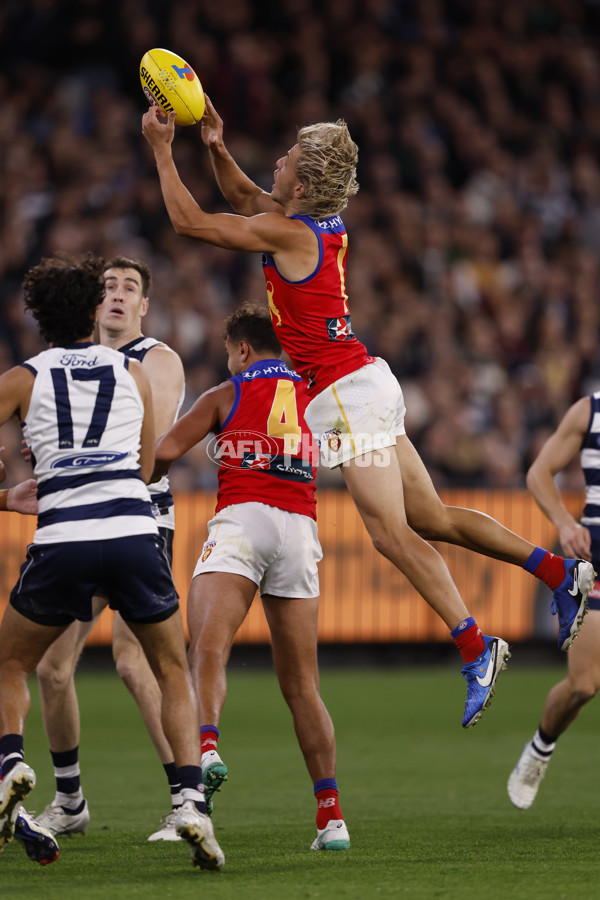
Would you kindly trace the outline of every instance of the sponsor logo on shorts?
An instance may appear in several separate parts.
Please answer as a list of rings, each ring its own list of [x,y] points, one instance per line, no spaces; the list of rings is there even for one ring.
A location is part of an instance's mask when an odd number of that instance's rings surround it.
[[[201,562],[205,562],[209,557],[213,549],[216,545],[216,541],[205,542],[203,549],[201,557]]]
[[[344,316],[335,318],[326,318],[326,324],[327,332],[329,340],[334,341],[344,341],[352,339],[354,336],[351,325],[350,314]]]
[[[329,431],[324,433],[320,442],[320,446],[324,439],[332,452],[336,452],[340,449],[342,441],[341,440],[341,429],[332,429]]]

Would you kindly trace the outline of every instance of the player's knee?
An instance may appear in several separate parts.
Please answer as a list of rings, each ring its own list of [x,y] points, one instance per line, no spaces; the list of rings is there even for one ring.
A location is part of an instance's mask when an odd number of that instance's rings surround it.
[[[409,557],[415,550],[410,548],[418,539],[416,533],[408,524],[404,523],[394,531],[385,529],[378,529],[370,531],[370,536],[374,547],[381,555],[396,562],[401,561],[403,556]]]
[[[289,707],[293,709],[295,704],[300,703],[312,702],[319,699],[320,695],[314,677],[308,675],[304,678],[298,676],[287,679],[280,678],[279,682],[282,695]]]
[[[600,686],[597,680],[588,676],[584,676],[574,680],[571,684],[571,695],[573,703],[579,707],[583,706],[593,699],[596,695]]]
[[[447,509],[441,502],[440,504],[414,513],[409,516],[409,523],[411,528],[423,539],[427,541],[443,540],[448,535],[448,522]]]
[[[141,667],[141,663],[142,651],[130,646],[128,643],[118,648],[113,648],[113,656],[117,673],[127,686],[135,682]]]
[[[70,660],[60,660],[44,657],[38,665],[36,670],[38,679],[42,692],[46,692],[59,693],[66,689],[71,682],[74,676],[75,666]]]
[[[205,639],[200,635],[196,640],[191,641],[188,652],[188,660],[190,668],[197,667],[209,667],[212,669],[219,667],[225,667],[229,654],[229,648],[218,646]]]

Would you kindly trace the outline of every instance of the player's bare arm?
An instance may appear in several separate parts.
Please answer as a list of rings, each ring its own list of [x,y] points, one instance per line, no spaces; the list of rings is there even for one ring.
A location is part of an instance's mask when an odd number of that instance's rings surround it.
[[[0,424],[4,424],[17,412],[22,420],[26,418],[35,377],[30,370],[22,366],[17,366],[0,375]]]
[[[311,229],[303,223],[278,213],[268,212],[248,217],[229,214],[211,214],[203,211],[180,179],[172,155],[172,142],[174,134],[174,117],[171,113],[166,123],[162,121],[157,107],[151,107],[143,117],[143,132],[154,151],[164,202],[175,231],[179,234],[220,247],[246,252],[270,253],[284,277],[293,280],[300,280],[312,273],[317,265],[319,252],[317,239]]]
[[[150,382],[152,393],[155,430],[157,435],[162,435],[172,424],[176,414],[180,396],[184,388],[184,370],[180,357],[175,352],[165,345],[157,345],[149,350],[145,355],[141,364]]]
[[[527,486],[540,508],[557,529],[563,551],[569,556],[591,560],[591,539],[589,530],[576,521],[566,508],[554,477],[567,465],[580,450],[586,433],[590,414],[590,398],[582,398],[570,407],[556,430],[546,442],[527,474]]]
[[[203,393],[196,401],[187,413],[180,418],[157,442],[155,467],[153,478],[158,479],[167,472],[173,462],[181,457],[226,419],[233,405],[235,398],[235,388],[232,382],[227,381]]]
[[[227,149],[223,139],[223,123],[208,96],[205,95],[206,107],[201,123],[202,127],[202,138],[209,151],[211,162],[217,183],[223,195],[234,211],[243,216],[251,216],[266,212],[284,213],[282,206],[250,179],[239,167]]]
[[[129,362],[129,370],[137,385],[144,407],[144,413],[140,437],[140,450],[139,457],[141,476],[146,484],[150,483],[154,465],[155,433],[152,392],[149,380],[140,363],[132,358]]]

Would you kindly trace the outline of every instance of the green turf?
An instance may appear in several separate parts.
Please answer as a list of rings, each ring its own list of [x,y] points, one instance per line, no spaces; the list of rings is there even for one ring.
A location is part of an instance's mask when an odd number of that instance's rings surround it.
[[[134,898],[207,898],[211,900],[294,900],[302,898],[413,898],[453,900],[592,898],[600,896],[599,823],[600,770],[596,764],[600,705],[592,703],[562,740],[535,805],[528,813],[514,810],[505,792],[507,775],[537,723],[545,693],[565,670],[519,667],[514,661],[499,681],[497,697],[479,725],[465,732],[460,725],[465,688],[457,668],[417,668],[388,671],[324,669],[321,690],[336,723],[341,804],[353,840],[350,852],[310,853],[315,809],[311,785],[294,738],[291,720],[270,671],[237,670],[231,673],[220,747],[231,776],[215,799],[214,827],[228,861],[222,874],[193,870],[184,844],[148,844],[145,839],[168,807],[166,780],[129,695],[113,673],[78,676],[83,731],[81,750],[84,786],[93,817],[87,835],[61,839],[61,859],[47,868],[31,863],[15,841],[0,855],[0,897],[24,900],[80,900]],[[27,759],[36,769],[39,781],[29,806],[40,809],[52,797],[53,781],[35,693],[26,736]]]

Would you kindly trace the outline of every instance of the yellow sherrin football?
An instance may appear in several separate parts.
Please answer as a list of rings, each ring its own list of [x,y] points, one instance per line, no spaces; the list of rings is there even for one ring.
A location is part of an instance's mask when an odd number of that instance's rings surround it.
[[[144,93],[150,104],[160,106],[165,113],[176,111],[175,124],[188,126],[198,123],[204,114],[205,102],[202,86],[194,70],[178,55],[168,50],[158,48],[147,51],[142,58],[140,66],[140,79]]]

